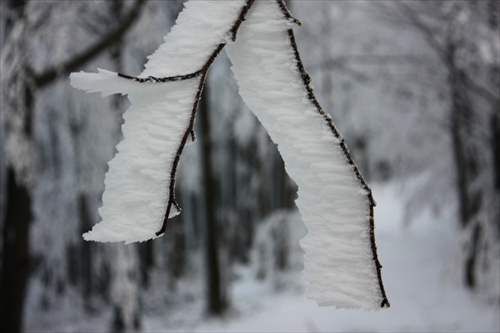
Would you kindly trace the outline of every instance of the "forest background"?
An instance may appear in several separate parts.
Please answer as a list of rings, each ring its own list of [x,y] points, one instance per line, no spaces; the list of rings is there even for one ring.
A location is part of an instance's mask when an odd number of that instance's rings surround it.
[[[0,240],[0,285],[1,327],[10,332],[46,330],[141,330],[184,327],[209,317],[240,318],[247,313],[238,292],[243,286],[270,285],[265,298],[278,304],[281,293],[305,293],[299,281],[302,256],[297,240],[305,233],[294,204],[297,188],[284,172],[283,163],[273,142],[241,100],[226,57],[218,57],[209,74],[196,125],[198,142],[188,148],[182,157],[176,191],[183,214],[171,220],[164,238],[135,245],[88,243],[80,237],[97,222],[105,171],[120,138],[121,117],[129,102],[124,97],[96,98],[70,88],[68,74],[74,71],[104,68],[132,75],[140,73],[148,55],[158,48],[182,7],[182,1],[11,1],[0,2],[1,51]],[[365,178],[378,189],[387,220],[399,212],[392,229],[409,230],[419,223],[425,226],[425,234],[437,236],[445,223],[454,237],[446,257],[448,282],[471,294],[471,305],[498,310],[500,295],[499,279],[500,213],[500,77],[499,2],[494,0],[474,1],[303,1],[286,1],[294,15],[304,23],[296,31],[299,50],[323,108],[332,115]],[[340,323],[326,320],[325,330],[353,329],[358,323]],[[434,257],[417,264],[430,265],[435,272]],[[411,321],[396,328],[411,330]],[[420,244],[415,253],[422,251],[429,244]],[[485,328],[498,328],[498,320]],[[384,195],[391,188],[396,196]],[[435,240],[446,246],[446,238]],[[378,241],[383,255],[385,243]],[[387,228],[381,218],[376,224]]]

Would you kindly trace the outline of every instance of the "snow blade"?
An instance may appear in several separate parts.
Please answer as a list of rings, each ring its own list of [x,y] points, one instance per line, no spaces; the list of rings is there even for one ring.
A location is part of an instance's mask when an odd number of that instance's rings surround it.
[[[333,305],[340,308],[354,308],[377,309],[389,306],[381,279],[381,267],[377,258],[374,234],[373,207],[375,203],[370,190],[354,164],[345,145],[332,120],[320,107],[309,84],[309,78],[302,65],[290,25],[289,15],[279,1],[257,1],[239,31],[237,41],[226,49],[233,66],[233,72],[238,82],[243,99],[269,133],[272,140],[276,143],[284,161],[286,170],[298,186],[298,198],[296,202],[309,233],[300,241],[304,251],[304,275],[309,284],[308,296],[322,305]]]
[[[323,111],[316,99],[299,56],[291,26],[300,23],[291,16],[283,1],[228,0],[224,1],[188,1],[173,28],[157,51],[151,55],[143,73],[137,77],[100,70],[97,74],[73,73],[70,80],[74,87],[107,95],[115,93],[127,94],[132,106],[124,113],[123,140],[117,147],[118,153],[109,163],[100,215],[102,219],[92,230],[84,235],[84,239],[105,242],[124,241],[128,243],[156,238],[165,232],[167,219],[181,212],[174,196],[175,177],[184,146],[195,139],[193,126],[198,104],[209,67],[222,49],[228,44],[228,52],[243,99],[268,131],[283,157],[287,171],[299,187],[297,205],[309,232],[300,243],[304,250],[304,275],[309,284],[309,296],[320,304],[346,308],[377,309],[390,306],[384,290],[375,244],[373,210],[375,204],[370,190],[351,158],[348,149],[329,115]]]

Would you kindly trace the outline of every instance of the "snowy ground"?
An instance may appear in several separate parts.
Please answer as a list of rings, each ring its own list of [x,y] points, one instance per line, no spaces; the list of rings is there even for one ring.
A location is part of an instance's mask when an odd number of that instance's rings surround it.
[[[170,299],[168,309],[160,301],[164,296],[144,295],[150,309],[143,319],[143,332],[183,331],[268,332],[337,332],[341,331],[384,332],[424,331],[445,332],[457,331],[478,332],[500,332],[499,305],[492,306],[486,301],[464,290],[455,282],[459,280],[454,274],[453,264],[457,245],[457,233],[450,218],[444,215],[437,217],[426,211],[408,226],[404,228],[402,202],[403,193],[398,185],[373,186],[377,202],[376,217],[376,233],[380,259],[383,265],[383,275],[386,289],[391,305],[391,309],[374,312],[367,312],[356,310],[337,310],[333,308],[321,308],[305,297],[303,280],[298,270],[269,279],[267,283],[256,282],[254,269],[242,268],[236,271],[240,278],[233,283],[231,294],[232,309],[223,320],[206,320],[203,314],[202,286],[192,285],[187,281],[178,286],[182,290],[189,290],[191,294],[199,297],[185,302],[178,299]],[[26,329],[32,332],[107,332],[112,314],[108,311],[96,311],[97,317],[84,318],[81,311],[71,311],[72,303],[59,304],[58,308],[51,311],[27,314]]]
[[[378,331],[425,331],[444,332],[457,331],[480,332],[500,332],[499,308],[486,303],[457,285],[457,277],[452,276],[455,271],[452,266],[457,244],[457,236],[452,224],[446,216],[436,217],[427,212],[422,213],[421,217],[411,223],[408,227],[404,227],[400,188],[395,186],[376,186],[374,190],[377,200],[376,218],[377,224],[376,232],[380,258],[383,265],[383,275],[386,289],[391,305],[391,309],[374,312],[367,312],[356,310],[337,310],[333,308],[321,308],[304,296],[300,273],[291,277],[299,288],[278,292],[269,284],[256,283],[252,278],[244,278],[234,284],[232,294],[234,309],[232,314],[221,320],[203,320],[201,315],[195,315],[186,321],[181,320],[174,324],[160,318],[146,318],[144,327],[145,331],[226,331],[309,332],[353,331],[373,332]]]

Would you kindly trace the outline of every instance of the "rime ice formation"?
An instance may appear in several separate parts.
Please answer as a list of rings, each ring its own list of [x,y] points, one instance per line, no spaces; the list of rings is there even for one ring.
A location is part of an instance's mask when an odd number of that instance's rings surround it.
[[[105,95],[116,93],[128,94],[132,106],[124,115],[125,122],[122,128],[124,137],[106,175],[102,207],[99,212],[103,220],[84,236],[86,240],[135,242],[153,238],[162,233],[166,214],[170,218],[179,212],[172,193],[178,160],[190,131],[206,73],[212,61],[226,44],[243,99],[267,130],[281,153],[288,173],[298,185],[298,198],[296,203],[309,232],[300,243],[304,250],[304,275],[309,284],[309,296],[321,305],[332,305],[342,308],[378,309],[389,305],[383,288],[374,237],[373,210],[374,202],[370,190],[359,173],[330,117],[319,106],[309,85],[309,77],[305,72],[299,57],[291,27],[295,21],[289,14],[282,0],[248,1],[188,1],[171,32],[157,51],[151,55],[143,73],[137,78],[101,70],[96,74],[76,73],[71,76],[73,86],[92,92],[100,91]]]
[[[289,32],[290,24],[275,1],[257,1],[238,33],[237,41],[225,48],[233,65],[233,71],[239,85],[242,98],[266,129],[275,143],[285,163],[286,171],[298,186],[298,198],[296,202],[309,233],[300,241],[304,251],[304,275],[309,284],[309,297],[316,300],[320,305],[334,305],[341,308],[352,308],[379,309],[386,298],[379,285],[378,267],[374,260],[371,239],[371,195],[368,187],[361,183],[340,144],[342,139],[332,133],[333,124],[328,116],[321,114],[307,88],[308,78],[303,78]]]
[[[165,213],[165,209],[168,197],[170,175],[168,166],[172,164],[179,141],[190,118],[190,112],[195,98],[193,92],[198,85],[197,80],[164,83],[157,85],[150,83],[141,84],[120,78],[115,75],[113,81],[116,88],[128,93],[131,105],[124,115],[124,122],[122,129],[124,140],[117,145],[117,154],[109,163],[109,170],[105,177],[105,190],[103,196],[103,205],[99,210],[102,221],[94,226],[92,230],[84,235],[84,239],[104,242],[113,241],[124,241],[128,242],[143,241],[156,237],[155,233],[160,229]],[[72,79],[73,85],[80,87],[84,85],[76,82],[80,76],[76,74]],[[170,217],[177,215],[178,211],[175,209],[170,212]],[[102,91],[109,91],[102,81]],[[100,86],[96,82],[92,82],[94,88]]]
[[[98,212],[102,220],[89,232],[84,235],[84,239],[105,242],[123,241],[130,243],[155,238],[163,223],[170,191],[169,184],[171,179],[172,167],[179,147],[179,143],[188,126],[202,76],[198,74],[189,79],[170,82],[140,82],[122,77],[110,71],[100,70],[96,73],[73,73],[70,77],[72,86],[91,92],[102,92],[103,96],[118,93],[127,94],[132,106],[124,114],[124,122],[122,129],[124,139],[117,147],[117,154],[109,163],[109,170],[105,177],[105,190],[103,196],[103,205]],[[201,69],[218,46],[225,43],[230,36],[229,31],[237,18],[245,1],[201,1],[187,2],[170,33],[165,38],[165,42],[150,56],[143,72],[139,77],[147,81],[149,76],[162,77],[172,77],[196,73]],[[173,204],[168,217],[173,217],[180,212]]]

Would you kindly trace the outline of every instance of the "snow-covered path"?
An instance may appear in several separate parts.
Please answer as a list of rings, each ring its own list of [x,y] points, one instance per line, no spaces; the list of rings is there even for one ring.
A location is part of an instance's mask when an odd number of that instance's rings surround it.
[[[380,259],[383,265],[383,275],[391,307],[377,312],[367,312],[360,310],[337,310],[331,307],[318,307],[315,302],[306,299],[304,284],[300,272],[296,271],[280,277],[284,287],[278,293],[275,282],[262,283],[255,280],[255,267],[246,267],[236,270],[241,279],[234,282],[231,294],[233,309],[223,320],[203,319],[203,288],[188,281],[178,286],[183,290],[190,289],[190,294],[200,296],[184,304],[173,302],[167,307],[145,295],[144,301],[157,308],[156,314],[144,314],[142,331],[147,332],[205,332],[209,331],[222,332],[343,332],[347,331],[370,332],[450,332],[454,331],[471,332],[500,332],[499,306],[488,306],[485,301],[466,291],[457,284],[458,278],[453,276],[454,270],[452,264],[457,245],[457,232],[453,229],[454,223],[445,215],[437,217],[425,212],[415,221],[406,228],[402,227],[404,216],[402,206],[403,193],[399,185],[372,186],[377,201],[376,216],[376,233]],[[108,309],[100,310],[95,317],[88,317],[68,299],[49,312],[44,311],[30,312],[26,322],[26,332],[108,332],[112,314]],[[38,309],[35,305],[29,309]]]
[[[276,292],[268,285],[258,283],[251,279],[243,279],[235,284],[232,294],[236,315],[229,315],[225,320],[192,321],[186,318],[186,323],[174,326],[157,318],[148,318],[145,322],[145,331],[171,330],[176,331],[246,331],[289,332],[293,331],[310,332],[354,331],[372,332],[377,331],[439,331],[499,332],[500,328],[498,308],[488,306],[453,282],[459,280],[451,275],[454,271],[451,265],[457,244],[456,233],[451,222],[447,221],[445,217],[437,218],[425,213],[406,228],[402,227],[403,213],[399,187],[393,186],[374,186],[377,201],[376,217],[377,225],[376,231],[380,258],[383,265],[383,274],[392,308],[376,312],[366,312],[358,310],[337,310],[330,307],[322,308],[305,298],[303,290],[299,292],[295,291]],[[298,281],[302,278],[297,274],[294,278]]]

